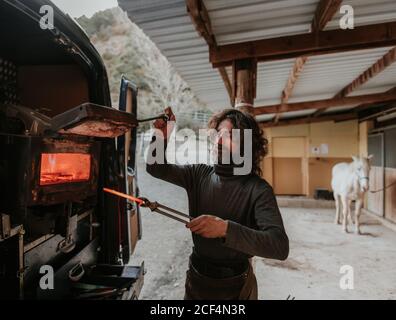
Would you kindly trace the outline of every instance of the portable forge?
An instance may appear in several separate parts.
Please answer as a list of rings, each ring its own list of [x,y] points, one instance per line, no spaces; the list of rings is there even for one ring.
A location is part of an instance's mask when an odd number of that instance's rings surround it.
[[[139,122],[167,118],[163,115],[138,121],[137,87],[126,78],[120,79],[120,95],[118,107],[113,109],[105,66],[100,56],[86,35],[72,19],[54,7],[55,28],[43,31],[40,27],[40,7],[52,2],[44,0],[18,1],[0,0],[0,41],[8,44],[0,48],[0,254],[0,299],[43,299],[82,298],[137,299],[144,281],[144,265],[132,266],[128,264],[142,235],[140,207],[124,199],[105,195],[102,190],[104,186],[138,198],[136,159],[137,126]],[[41,267],[53,269],[54,290],[40,287]]]

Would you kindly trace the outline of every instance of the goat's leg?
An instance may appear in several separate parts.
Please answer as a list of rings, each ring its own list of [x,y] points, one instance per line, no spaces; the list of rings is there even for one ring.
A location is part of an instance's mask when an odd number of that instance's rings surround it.
[[[338,194],[334,194],[336,210],[335,223],[336,225],[340,224],[340,215],[341,207],[340,196]]]
[[[355,233],[357,234],[361,234],[360,229],[360,217],[361,211],[363,204],[363,203],[362,199],[358,199],[360,200],[356,200],[355,209]]]
[[[348,231],[347,226],[348,222],[349,208],[349,201],[346,196],[343,196],[342,194],[341,199],[342,203],[343,221],[342,228],[343,226],[343,231],[347,233]]]

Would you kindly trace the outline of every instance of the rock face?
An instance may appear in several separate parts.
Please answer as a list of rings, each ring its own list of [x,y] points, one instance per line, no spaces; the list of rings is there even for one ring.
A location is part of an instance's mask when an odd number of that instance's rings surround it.
[[[176,116],[180,115],[178,123],[180,127],[198,128],[204,126],[204,122],[212,112],[208,107],[197,98],[187,84],[170,64],[155,45],[143,32],[138,26],[131,22],[126,13],[117,7],[96,13],[91,19],[84,16],[77,19],[78,23],[82,26],[101,55],[107,68],[110,85],[113,106],[118,106],[120,79],[123,74],[139,86],[139,114],[141,118],[159,113],[168,105],[174,109]]]

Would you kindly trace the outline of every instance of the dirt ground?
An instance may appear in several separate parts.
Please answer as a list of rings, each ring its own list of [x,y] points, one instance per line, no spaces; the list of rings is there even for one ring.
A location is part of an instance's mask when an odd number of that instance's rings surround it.
[[[334,213],[332,209],[281,208],[286,230],[290,239],[290,256],[285,262],[258,258],[255,259],[255,267],[259,288],[259,298],[265,300],[294,298],[298,300],[305,299],[396,299],[396,233],[379,224],[376,220],[365,215],[362,216],[362,235],[344,234],[339,226],[333,225]],[[147,272],[140,299],[183,299],[185,273],[192,244],[190,233],[182,224],[150,212],[144,209],[142,213],[143,223],[143,238],[139,243],[132,263],[138,263],[144,260]],[[187,213],[187,199],[185,191],[180,188],[153,178],[146,173],[142,158],[139,162],[139,185],[142,196],[149,196],[151,200],[155,200]],[[339,283],[342,276],[340,269],[344,264],[353,267],[354,283],[354,290],[342,290]]]

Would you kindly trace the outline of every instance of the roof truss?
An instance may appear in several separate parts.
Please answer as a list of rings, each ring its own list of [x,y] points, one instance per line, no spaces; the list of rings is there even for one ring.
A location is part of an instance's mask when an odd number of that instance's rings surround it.
[[[393,92],[389,93],[384,93],[363,95],[329,99],[312,101],[300,102],[296,103],[282,104],[269,106],[255,107],[254,112],[255,115],[270,114],[281,112],[288,112],[305,110],[314,109],[324,109],[332,107],[337,107],[359,105],[365,103],[370,104],[383,102],[396,101],[396,93]]]
[[[334,98],[340,98],[345,97],[377,75],[382,72],[396,61],[396,47],[387,52],[387,53],[353,81],[339,92],[335,96]],[[313,115],[314,118],[324,113],[327,109],[323,109],[316,111]]]
[[[306,57],[300,57],[296,59],[296,60],[293,67],[286,84],[285,88],[282,93],[281,99],[281,103],[282,105],[287,104],[293,92],[294,88],[299,76],[301,73],[306,62],[308,58]],[[277,112],[274,118],[274,122],[275,124],[279,121],[280,117],[282,114],[282,112]]]
[[[352,30],[340,30],[320,31],[315,34],[311,33],[268,39],[253,41],[210,48],[210,60],[214,67],[227,66],[232,64],[232,61],[242,59],[256,59],[259,61],[265,61],[276,60],[306,56],[364,49],[396,45],[396,22],[384,23],[357,27]]]

